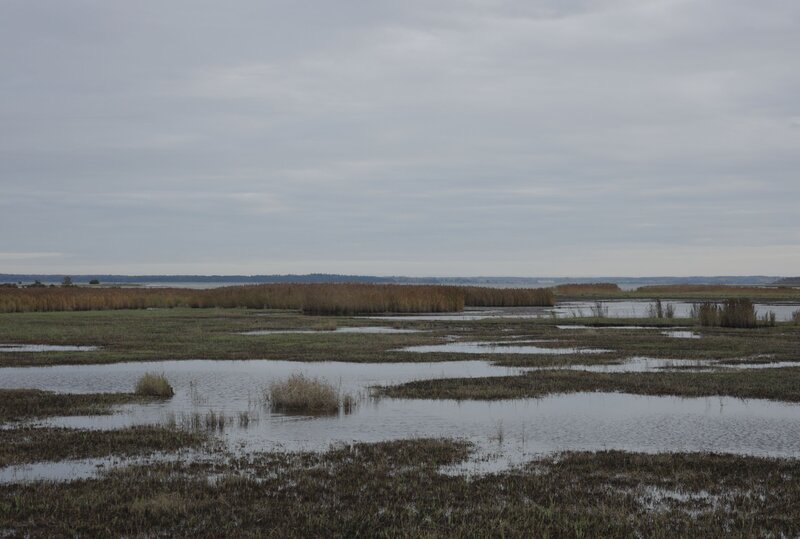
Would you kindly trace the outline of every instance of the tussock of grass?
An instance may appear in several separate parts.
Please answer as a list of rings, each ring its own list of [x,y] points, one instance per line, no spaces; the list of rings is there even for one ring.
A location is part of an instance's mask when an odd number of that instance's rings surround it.
[[[163,374],[149,373],[145,373],[138,381],[135,388],[135,395],[164,398],[171,398],[174,394],[173,388]]]
[[[293,374],[286,380],[272,383],[267,391],[267,398],[272,409],[278,411],[293,413],[334,414],[339,411],[340,399],[338,392],[334,386],[320,378],[307,377],[302,374]],[[352,408],[353,402],[351,396],[346,396],[344,404],[346,409]]]

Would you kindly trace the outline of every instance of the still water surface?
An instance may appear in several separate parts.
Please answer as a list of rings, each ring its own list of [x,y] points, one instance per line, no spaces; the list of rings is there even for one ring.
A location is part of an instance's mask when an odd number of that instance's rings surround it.
[[[471,401],[370,398],[368,387],[441,377],[484,377],[522,374],[525,369],[498,367],[483,361],[366,364],[356,363],[304,363],[260,360],[240,361],[191,360],[94,365],[12,368],[1,369],[0,387],[26,387],[63,392],[130,391],[141,373],[163,371],[177,392],[170,401],[143,405],[125,405],[113,416],[53,418],[39,423],[46,425],[104,429],[168,421],[183,414],[218,412],[230,416],[229,426],[220,435],[232,451],[245,452],[272,450],[326,450],[332,443],[369,442],[416,437],[452,437],[470,440],[477,446],[473,458],[455,471],[482,472],[522,463],[543,454],[559,451],[613,449],[650,452],[673,451],[711,451],[800,458],[800,405],[760,400],[745,400],[722,397],[700,398],[652,397],[612,393],[581,393],[554,395],[543,398],[494,401]],[[324,418],[271,413],[263,401],[264,390],[272,382],[296,373],[324,377],[345,392],[362,397],[354,412]],[[48,468],[36,467],[36,473],[53,478],[75,477],[92,466],[76,463]],[[22,480],[36,477],[21,468],[0,470],[0,480]],[[241,412],[248,412],[252,419],[247,428],[236,426],[235,416]],[[72,470],[59,475],[58,469]]]

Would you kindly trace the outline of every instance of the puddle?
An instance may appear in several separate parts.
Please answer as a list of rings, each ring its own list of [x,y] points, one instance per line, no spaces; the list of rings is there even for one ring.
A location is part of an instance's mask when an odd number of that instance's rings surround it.
[[[702,335],[689,331],[665,331],[661,333],[666,336],[671,338],[688,339],[700,339]]]
[[[347,327],[337,328],[333,330],[258,330],[238,333],[242,335],[266,335],[289,334],[323,334],[336,333],[359,334],[395,334],[418,333],[422,330],[374,326],[360,327]]]
[[[757,369],[780,368],[793,368],[800,367],[800,361],[785,361],[781,362],[759,363],[738,363],[734,362],[724,363],[717,363],[715,366],[722,368],[743,369]]]
[[[577,329],[610,330],[649,330],[662,329],[661,327],[647,326],[599,326],[577,325],[574,324],[570,325],[556,325],[556,329],[567,330]]]
[[[244,427],[232,421],[218,436],[232,452],[326,450],[332,443],[373,442],[414,437],[448,437],[468,439],[477,445],[471,460],[457,468],[462,472],[490,471],[526,462],[544,454],[569,450],[621,450],[651,452],[678,451],[709,451],[782,457],[800,457],[800,404],[718,397],[706,398],[652,397],[612,393],[581,393],[554,395],[538,399],[479,401],[376,399],[367,396],[368,387],[436,377],[476,377],[518,374],[525,369],[498,367],[482,361],[375,364],[341,363],[299,363],[284,361],[226,361],[198,360],[2,369],[1,387],[25,387],[65,392],[130,391],[140,374],[150,371],[163,372],[175,388],[176,396],[167,402],[120,406],[112,416],[53,418],[36,424],[77,428],[107,429],[139,424],[167,423],[170,416],[215,411],[233,417],[244,410],[258,416]],[[346,392],[363,396],[353,413],[324,417],[290,416],[271,412],[263,405],[262,392],[271,382],[297,372],[325,378]],[[0,471],[13,474],[16,481],[44,473],[42,466]],[[660,361],[634,357],[625,368],[651,368]],[[75,475],[87,466],[72,464]]]
[[[195,450],[179,450],[171,453],[155,453],[150,455],[134,457],[110,456],[112,457],[80,459],[71,459],[54,462],[42,462],[16,465],[0,468],[0,484],[40,481],[60,481],[95,478],[103,472],[119,466],[143,465],[156,462],[176,462],[181,460],[198,459],[203,458],[203,455]]]
[[[0,344],[0,353],[5,352],[56,352],[79,351],[83,352],[88,351],[94,351],[100,348],[96,346],[83,346],[61,345],[29,344]]]
[[[611,350],[583,348],[551,348],[532,345],[519,345],[513,341],[508,342],[454,342],[436,345],[429,345],[411,346],[391,351],[423,353],[453,353],[476,354],[541,354],[556,355],[579,354],[596,354],[609,352]]]

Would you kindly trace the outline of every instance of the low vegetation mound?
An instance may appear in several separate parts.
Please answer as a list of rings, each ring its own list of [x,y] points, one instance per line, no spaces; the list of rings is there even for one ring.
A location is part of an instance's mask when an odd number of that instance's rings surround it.
[[[341,398],[338,391],[334,386],[322,379],[306,376],[302,374],[293,374],[288,379],[272,383],[267,390],[267,398],[272,409],[276,411],[295,413],[324,414],[337,414],[341,403],[347,412],[352,406],[352,398],[348,396]]]
[[[145,373],[138,381],[135,388],[135,394],[141,396],[164,398],[171,398],[174,394],[173,388],[163,374],[149,373]]]
[[[56,416],[73,416],[110,414],[112,405],[133,403],[141,400],[139,396],[129,393],[68,394],[29,389],[0,389],[0,423],[8,421],[15,421]]]

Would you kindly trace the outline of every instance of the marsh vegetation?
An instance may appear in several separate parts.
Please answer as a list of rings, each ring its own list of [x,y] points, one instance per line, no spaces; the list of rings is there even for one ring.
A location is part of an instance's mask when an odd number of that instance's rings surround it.
[[[114,470],[97,479],[60,483],[0,485],[0,518],[6,527],[23,536],[161,535],[202,537],[279,535],[300,537],[345,536],[556,536],[561,537],[794,536],[800,533],[800,465],[798,461],[697,453],[656,455],[613,451],[577,452],[541,458],[520,469],[480,476],[442,474],[441,468],[459,464],[471,450],[467,443],[452,440],[420,439],[372,444],[352,444],[321,453],[259,453],[243,459],[229,458],[198,464],[168,463]]]
[[[10,313],[0,315],[0,342],[94,346],[86,351],[9,352],[0,355],[0,423],[0,466],[57,463],[63,459],[115,458],[88,476],[61,483],[24,483],[24,467],[12,484],[0,485],[0,519],[11,534],[202,535],[208,531],[258,535],[291,528],[299,535],[486,533],[625,536],[718,535],[722,525],[751,534],[793,535],[798,531],[796,476],[800,423],[796,409],[800,400],[800,332],[790,313],[773,322],[757,314],[755,328],[749,325],[756,306],[732,295],[731,319],[748,321],[724,326],[716,297],[707,298],[719,322],[705,326],[682,305],[669,317],[672,299],[639,301],[639,319],[609,315],[607,297],[565,321],[540,310],[509,306],[491,309],[494,316],[428,319],[392,317],[393,332],[362,331],[376,322],[344,315],[304,315],[296,302],[288,310],[178,306],[169,309]],[[461,289],[465,302],[511,305],[535,301],[526,291],[471,298]],[[651,358],[655,367],[636,372],[624,371],[631,358]],[[153,462],[132,464],[125,458],[154,454]],[[151,389],[127,394],[141,376]],[[421,346],[438,351],[433,355],[398,351]],[[675,339],[665,333],[690,333],[699,339]],[[476,350],[466,362],[459,345]],[[584,292],[599,294],[605,287],[593,285]],[[727,456],[690,451],[725,450]],[[755,458],[751,454],[776,455],[783,459]],[[593,451],[603,447],[628,451]]]
[[[136,383],[135,392],[136,395],[148,397],[169,398],[174,395],[174,391],[164,374],[153,373],[149,372],[142,375]]]
[[[318,284],[275,284],[264,285],[232,286],[201,290],[182,288],[143,289],[139,288],[51,287],[5,288],[0,291],[0,312],[35,312],[173,308],[238,308],[261,309],[296,309],[311,315],[345,315],[392,312],[459,312],[466,306],[549,306],[554,304],[554,295],[549,289],[512,289],[426,285]]]
[[[314,377],[309,377],[301,373],[291,374],[287,379],[274,382],[267,389],[266,398],[271,408],[276,411],[288,413],[319,414],[336,414],[341,407],[347,412],[351,411],[356,402],[351,395],[342,395],[340,391],[330,383],[322,379]]]

